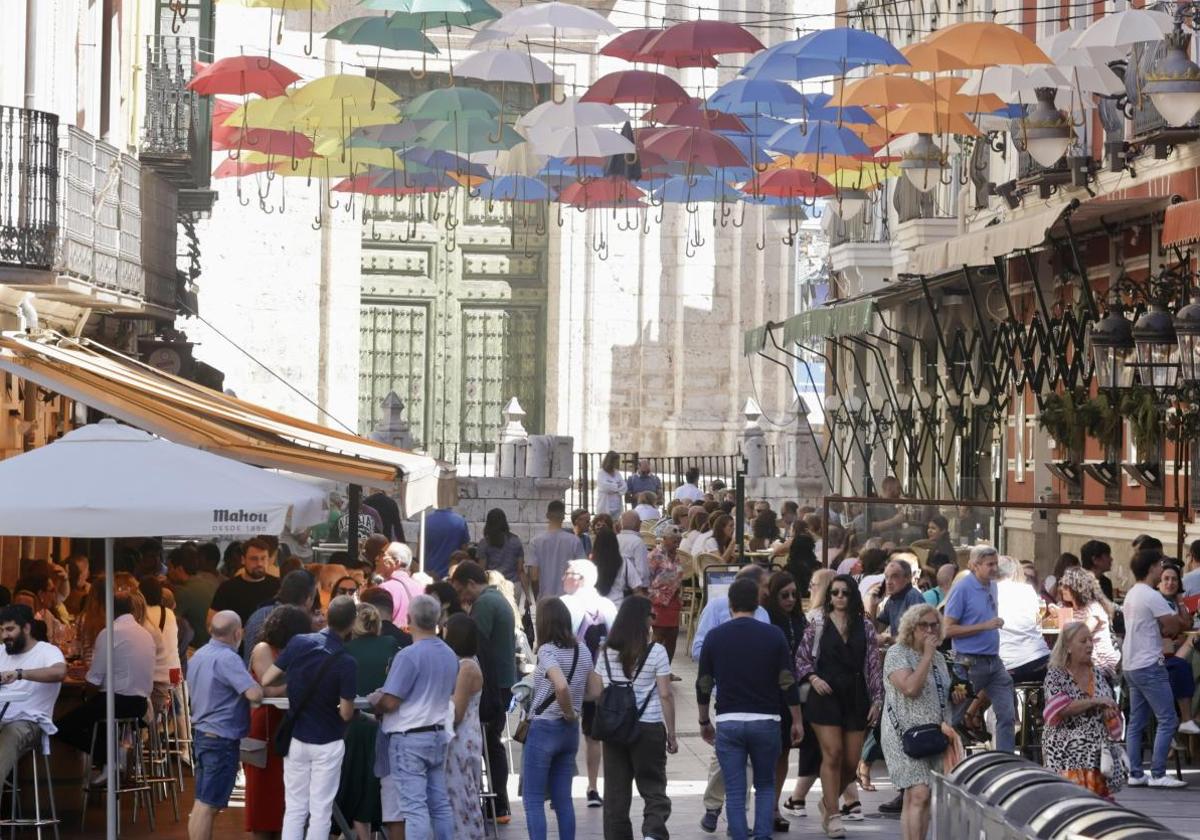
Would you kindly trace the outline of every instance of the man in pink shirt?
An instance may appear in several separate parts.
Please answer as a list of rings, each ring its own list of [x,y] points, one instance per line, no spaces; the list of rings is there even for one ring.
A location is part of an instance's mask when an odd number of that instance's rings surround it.
[[[382,579],[379,586],[392,594],[394,608],[391,620],[398,627],[406,627],[408,623],[409,602],[418,595],[423,594],[424,588],[408,573],[412,560],[412,550],[404,543],[392,542],[379,557],[376,564],[376,574]]]

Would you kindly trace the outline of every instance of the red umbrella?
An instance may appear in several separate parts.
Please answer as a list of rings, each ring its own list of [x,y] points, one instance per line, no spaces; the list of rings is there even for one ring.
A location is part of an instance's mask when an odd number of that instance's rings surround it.
[[[224,128],[224,123],[238,108],[239,104],[231,101],[217,98],[212,100],[212,132],[214,136],[220,129]]]
[[[371,191],[374,189],[370,183],[375,176],[367,172],[353,177],[344,179],[330,188],[331,191],[344,192],[350,192],[362,194],[376,194],[380,195],[389,194],[391,190],[385,190],[374,193]]]
[[[764,45],[744,28],[731,22],[714,20],[701,20],[675,24],[646,44],[634,60],[665,64],[678,67],[689,66],[698,66],[697,62],[722,54],[741,53],[754,53],[765,49]]]
[[[247,163],[239,159],[225,158],[214,170],[212,177],[216,179],[246,176],[273,169],[278,163]]]
[[[298,132],[267,129],[244,129],[240,126],[223,126],[218,129],[214,128],[212,140],[214,149],[249,151],[294,158],[307,158],[315,155],[312,139]]]
[[[236,56],[219,60],[201,70],[188,84],[187,88],[203,95],[229,94],[240,95],[257,94],[265,98],[280,96],[286,92],[286,88],[300,78],[295,72],[270,58],[250,56]]]
[[[690,97],[678,83],[661,73],[639,70],[627,70],[607,74],[592,84],[580,99],[581,102],[600,102],[609,104],[628,103],[658,104],[673,102],[685,103],[690,101]]]
[[[748,167],[749,165],[741,151],[727,138],[703,128],[677,127],[661,131],[646,142],[645,150],[660,154],[670,160],[680,161],[691,166],[698,164],[716,167]]]
[[[694,62],[681,65],[670,62],[661,62],[656,58],[643,55],[646,46],[666,30],[658,28],[640,28],[625,32],[617,36],[600,50],[600,54],[633,62],[662,63],[669,63],[673,66],[694,66],[712,68],[719,66],[718,62],[710,56],[701,57]]]
[[[602,207],[626,207],[638,205],[638,201],[645,193],[625,178],[613,177],[573,183],[562,190],[559,196],[560,202],[584,209]]]
[[[749,133],[749,129],[743,121],[736,116],[719,111],[702,108],[703,100],[694,97],[690,103],[666,103],[653,107],[642,116],[646,121],[668,125],[684,126],[719,131],[729,131],[741,133]]]
[[[750,194],[790,198],[816,198],[834,195],[836,191],[831,183],[815,173],[798,169],[778,169],[761,176],[741,187],[743,191]]]

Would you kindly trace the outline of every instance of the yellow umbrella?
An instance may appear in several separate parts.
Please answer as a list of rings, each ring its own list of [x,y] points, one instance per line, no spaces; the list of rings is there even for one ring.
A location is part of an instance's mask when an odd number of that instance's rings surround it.
[[[225,126],[283,130],[291,130],[299,120],[304,108],[298,106],[291,96],[285,95],[264,99],[253,99],[238,107],[224,122]]]
[[[401,98],[386,86],[369,77],[346,74],[335,74],[318,78],[297,89],[293,94],[294,101],[301,105],[319,105],[342,99],[353,99],[363,104],[396,102]]]
[[[895,134],[921,133],[934,134],[955,134],[971,136],[980,136],[982,132],[961,113],[948,113],[943,103],[938,105],[907,105],[893,111],[887,116],[888,128]]]
[[[846,84],[842,90],[834,93],[830,103],[836,103],[840,106],[879,106],[934,102],[937,97],[935,90],[928,84],[910,77],[890,74],[871,76]]]
[[[362,163],[373,166],[392,169],[404,169],[403,160],[397,156],[394,150],[387,148],[361,147],[346,147],[340,138],[326,138],[317,142],[314,147],[317,154],[331,160],[352,159],[355,164]]]
[[[849,189],[870,189],[878,185],[887,178],[898,176],[902,172],[896,164],[888,163],[867,162],[861,169],[841,168],[825,177],[837,187]]]
[[[378,102],[372,107],[366,102],[351,98],[323,102],[300,109],[299,121],[311,128],[320,131],[336,129],[347,135],[354,129],[369,126],[395,124],[401,122],[402,116],[400,112],[394,105]]]
[[[336,178],[354,177],[367,171],[369,164],[349,157],[344,162],[336,157],[317,157],[305,159],[279,158],[274,171],[279,175],[287,177]]]
[[[1025,65],[1052,64],[1051,59],[1029,38],[1013,28],[993,22],[970,21],[951,25],[928,36],[923,43],[964,62],[964,69],[980,69],[1000,65]]]

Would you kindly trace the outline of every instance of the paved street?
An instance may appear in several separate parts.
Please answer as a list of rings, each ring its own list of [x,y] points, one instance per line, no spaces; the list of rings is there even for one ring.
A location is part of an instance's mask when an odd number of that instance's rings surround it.
[[[681,660],[677,669],[684,682],[675,683],[680,752],[669,759],[670,781],[669,790],[674,807],[669,826],[675,838],[705,838],[697,823],[703,812],[702,797],[711,749],[699,736],[693,685],[695,671],[691,661]],[[1127,790],[1118,798],[1121,803],[1152,816],[1183,835],[1200,839],[1200,769],[1184,772],[1193,787],[1179,791],[1152,791],[1144,788]],[[846,823],[849,836],[892,838],[899,837],[898,819],[878,816],[877,807],[895,795],[885,777],[876,781],[879,791],[862,795],[867,818],[861,823]],[[87,831],[79,832],[79,790],[71,783],[60,781],[56,791],[64,821],[63,838],[94,838],[102,834],[103,822],[102,809],[92,804]],[[603,837],[602,809],[588,809],[583,805],[586,783],[581,755],[575,789],[578,840],[598,840]],[[815,807],[819,784],[808,797],[812,815],[791,821],[790,840],[815,840],[823,837]],[[218,836],[231,837],[242,836],[241,788],[230,807],[218,820]],[[172,819],[169,804],[159,804],[158,829],[152,836],[166,840],[186,839],[186,827]],[[527,836],[514,776],[511,781],[514,809],[513,823],[501,829],[501,837],[514,840]],[[121,837],[151,837],[143,815],[135,825],[124,824]],[[640,805],[635,792],[633,822],[636,836],[639,825]],[[191,801],[190,789],[180,798],[184,804]],[[550,816],[551,836],[555,837],[553,815]],[[724,838],[724,821],[721,826],[717,839]]]

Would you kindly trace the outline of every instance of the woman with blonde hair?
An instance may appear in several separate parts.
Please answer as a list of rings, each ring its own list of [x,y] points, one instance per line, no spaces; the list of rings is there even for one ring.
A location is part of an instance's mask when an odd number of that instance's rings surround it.
[[[1108,674],[1115,675],[1121,658],[1120,651],[1115,647],[1112,636],[1110,617],[1103,604],[1103,596],[1095,576],[1092,572],[1077,566],[1064,569],[1058,584],[1058,594],[1064,609],[1070,609],[1073,621],[1084,623],[1090,631],[1093,644],[1092,660]]]
[[[1047,768],[1101,796],[1111,799],[1125,784],[1128,774],[1119,740],[1121,736],[1121,719],[1112,689],[1105,674],[1094,660],[1091,628],[1085,622],[1070,622],[1062,631],[1052,652],[1044,685],[1045,700],[1043,741],[1044,763]]]

